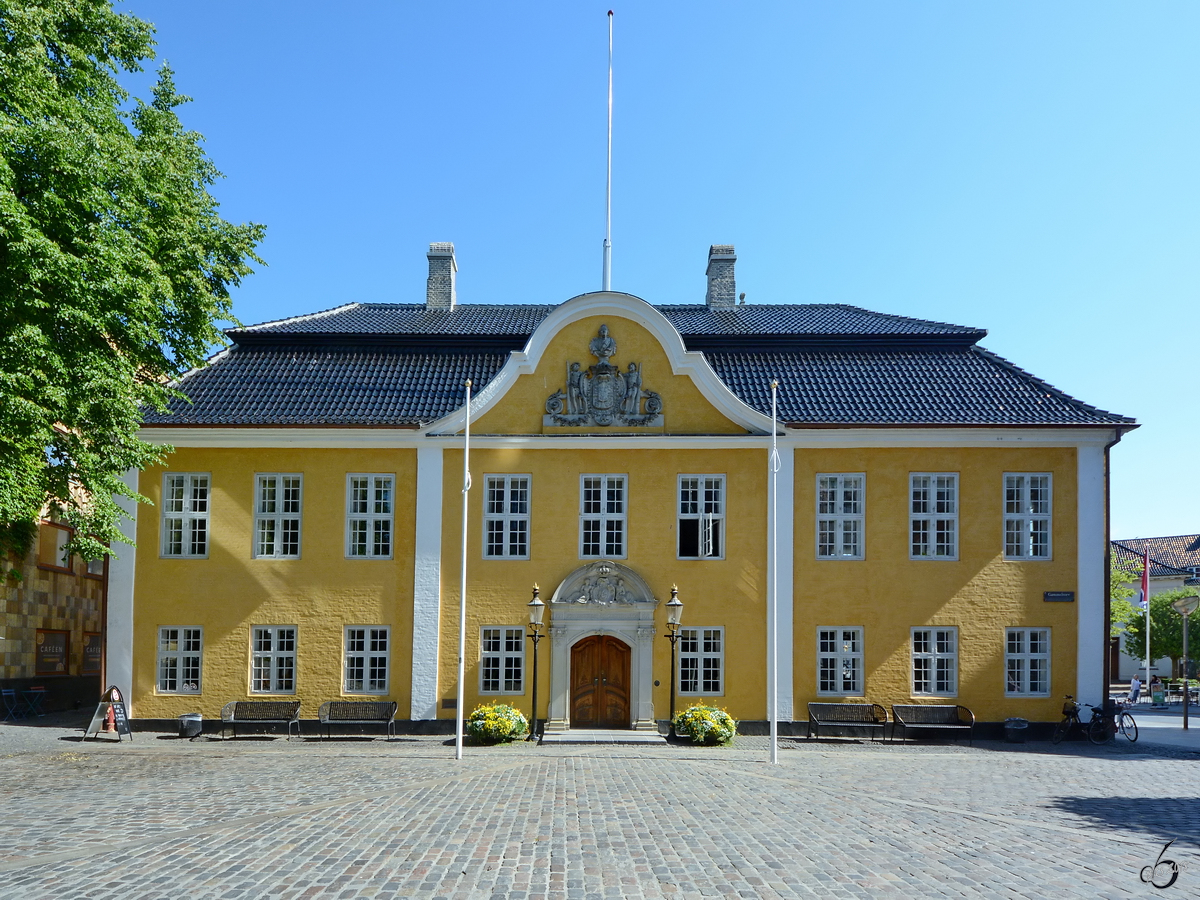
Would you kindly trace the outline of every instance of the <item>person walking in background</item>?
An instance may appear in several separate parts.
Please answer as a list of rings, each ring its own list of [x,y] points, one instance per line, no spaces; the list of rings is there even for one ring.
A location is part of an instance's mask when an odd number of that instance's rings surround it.
[[[1130,703],[1137,703],[1140,695],[1140,691],[1142,686],[1138,676],[1134,674],[1131,681],[1129,696]]]

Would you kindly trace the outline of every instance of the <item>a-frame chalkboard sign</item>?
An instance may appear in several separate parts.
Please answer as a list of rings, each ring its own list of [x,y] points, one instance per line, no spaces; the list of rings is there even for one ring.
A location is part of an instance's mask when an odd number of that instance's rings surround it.
[[[119,742],[123,736],[128,735],[133,740],[126,706],[122,694],[115,685],[111,685],[104,694],[85,733],[84,739],[114,732],[108,732],[104,730],[111,709],[113,715],[115,730]]]

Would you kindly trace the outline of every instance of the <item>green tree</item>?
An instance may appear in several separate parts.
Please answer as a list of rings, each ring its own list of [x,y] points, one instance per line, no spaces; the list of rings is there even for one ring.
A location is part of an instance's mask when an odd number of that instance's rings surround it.
[[[151,24],[113,10],[108,0],[0,0],[0,551],[25,552],[32,533],[30,525],[50,504],[78,531],[71,548],[92,559],[104,553],[102,542],[118,540],[121,514],[113,495],[139,498],[120,480],[123,472],[161,459],[162,450],[136,438],[142,406],[161,408],[175,393],[169,380],[202,363],[213,345],[223,340],[216,323],[232,319],[229,289],[249,273],[265,229],[256,223],[235,225],[223,220],[208,189],[220,175],[201,147],[202,136],[183,127],[175,110],[189,99],[177,93],[169,66],[160,67],[151,102],[131,101],[116,79],[154,57]]]
[[[1198,593],[1194,587],[1186,587],[1155,594],[1150,601],[1150,653],[1152,659],[1170,658],[1176,671],[1183,654],[1182,640],[1183,636],[1182,618],[1172,605],[1173,600]],[[1138,608],[1138,614],[1127,622],[1125,651],[1130,655],[1145,662],[1145,613]],[[1189,616],[1188,631],[1189,657],[1200,657],[1200,620],[1200,613]]]
[[[1110,556],[1110,638],[1117,638],[1127,630],[1128,623],[1136,616],[1144,616],[1143,611],[1130,600],[1138,591],[1125,585],[1135,583],[1140,579],[1141,566],[1123,566],[1114,556]]]

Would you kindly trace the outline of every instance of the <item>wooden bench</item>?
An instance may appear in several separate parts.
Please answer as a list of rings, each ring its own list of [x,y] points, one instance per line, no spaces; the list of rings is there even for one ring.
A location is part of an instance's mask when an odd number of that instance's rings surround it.
[[[330,737],[330,724],[353,724],[357,725],[384,724],[388,739],[395,738],[395,719],[398,703],[394,701],[326,701],[319,707],[319,718],[321,725],[325,727],[325,738]]]
[[[819,737],[819,727],[824,726],[855,727],[884,730],[887,722],[887,714],[885,708],[879,704],[865,703],[827,703],[809,702],[808,706],[809,728],[809,739]]]
[[[949,729],[957,731],[967,730],[969,742],[972,742],[972,731],[975,721],[975,717],[972,711],[961,705],[892,705],[893,723],[893,738],[898,725],[902,730],[902,739],[906,740],[910,729]]]
[[[301,705],[299,700],[291,701],[234,701],[226,704],[222,710],[222,736],[224,740],[226,727],[232,725],[234,737],[237,736],[237,724],[286,724],[288,731],[288,737],[290,741],[292,725],[296,726],[296,736],[300,737],[299,710]]]

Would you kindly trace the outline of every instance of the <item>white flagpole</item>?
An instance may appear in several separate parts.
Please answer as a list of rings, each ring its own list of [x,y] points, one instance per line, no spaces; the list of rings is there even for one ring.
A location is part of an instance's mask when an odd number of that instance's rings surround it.
[[[771,588],[769,596],[769,628],[770,640],[768,656],[769,667],[770,762],[778,765],[778,639],[777,626],[778,550],[778,474],[781,464],[777,446],[777,397],[778,381],[772,380],[771,384],[772,436],[770,460],[772,502],[771,531]]]
[[[466,397],[466,415],[464,429],[464,477],[462,491],[462,548],[460,578],[459,631],[457,673],[456,732],[456,759],[463,759],[464,703],[467,572],[468,517],[468,499],[471,482],[469,463],[469,431],[472,382],[468,379],[465,383]]]
[[[612,64],[613,48],[613,10],[608,10],[609,36],[608,104],[607,176],[606,181],[606,230],[603,249],[602,290],[607,291],[611,290],[611,187],[613,85],[613,68]]]
[[[1151,625],[1150,612],[1149,579],[1149,562],[1148,549],[1144,554],[1143,602],[1145,602],[1146,644],[1146,677],[1143,689],[1149,692],[1151,663],[1150,652],[1150,629]],[[1187,696],[1185,691],[1185,706]]]

